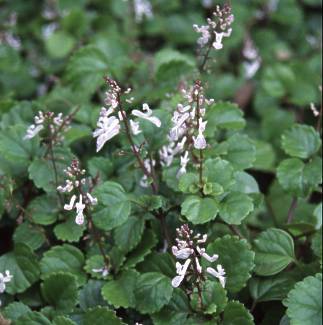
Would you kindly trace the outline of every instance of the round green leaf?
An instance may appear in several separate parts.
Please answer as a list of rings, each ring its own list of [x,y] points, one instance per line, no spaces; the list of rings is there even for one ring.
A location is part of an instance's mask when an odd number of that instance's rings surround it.
[[[87,311],[83,317],[83,321],[82,324],[85,325],[94,325],[92,324],[99,325],[125,325],[116,315],[114,311],[111,310],[106,307],[97,307],[87,310]]]
[[[85,311],[90,308],[92,308],[98,306],[98,305],[103,306],[106,304],[102,296],[101,292],[102,286],[103,288],[104,283],[103,281],[91,280],[89,280],[85,286],[81,289],[79,296],[79,300],[80,308],[84,311]]]
[[[131,209],[131,205],[122,186],[117,183],[108,181],[96,187],[93,193],[94,196],[97,197],[99,203],[95,210],[93,214],[93,220],[96,226],[101,229],[106,230],[110,230],[119,226],[126,222],[130,214]]]
[[[287,308],[287,314],[291,321],[291,325],[308,325],[321,324],[322,318],[322,275],[318,273],[315,277],[313,276],[306,277],[303,281],[299,282],[295,285],[294,289],[292,289],[283,303]]]
[[[238,225],[241,224],[242,220],[246,218],[250,212],[252,212],[254,208],[253,201],[248,195],[243,193],[231,192],[221,203],[219,212],[220,216],[226,223]]]
[[[214,199],[210,198],[202,198],[198,196],[188,196],[182,204],[181,207],[181,213],[186,216],[188,220],[194,224],[203,224],[209,221],[214,219],[217,215],[218,211],[218,203]]]
[[[254,258],[255,254],[250,248],[250,246],[246,240],[241,240],[237,237],[227,235],[217,239],[212,243],[208,245],[207,253],[211,255],[214,254],[219,254],[218,264],[221,264],[225,270],[227,279],[226,284],[226,290],[233,292],[238,292],[245,286],[247,281],[251,276],[250,274],[254,267]]]
[[[49,55],[54,58],[62,58],[68,55],[70,51],[71,51],[75,44],[75,39],[68,34],[62,31],[59,31],[54,33],[46,40],[45,44]]]
[[[52,224],[57,220],[57,216],[59,209],[59,203],[56,196],[52,196],[46,195],[42,195],[37,197],[29,204],[27,208],[27,212],[31,217],[33,222],[37,224],[44,225],[48,225]]]
[[[39,268],[39,264],[36,255],[32,251],[30,247],[22,243],[18,243],[15,247],[13,251],[4,255],[0,256],[0,273],[4,274],[6,270],[9,270],[13,277],[11,281],[7,283],[6,290],[9,294],[14,294],[23,292],[27,289],[39,279],[40,272]]]
[[[227,305],[224,311],[223,320],[224,321],[220,324],[223,325],[254,325],[253,317],[252,316],[248,310],[244,307],[244,305],[236,301],[230,301]]]
[[[28,324],[37,325],[52,325],[50,321],[42,314],[39,312],[29,312],[27,313],[19,318],[19,319],[15,321],[15,325],[24,325]]]
[[[282,135],[282,147],[287,154],[293,157],[296,157],[304,159],[308,158],[317,152],[321,145],[321,141],[319,133],[312,127],[307,125],[303,125],[297,124],[287,131]]]
[[[42,279],[53,273],[62,271],[70,273],[76,276],[79,284],[83,284],[85,281],[85,275],[82,270],[84,263],[84,257],[82,252],[77,248],[67,244],[60,246],[55,246],[51,248],[51,249],[44,253],[43,257],[40,263],[41,271],[41,275]]]
[[[169,278],[159,273],[155,272],[148,272],[150,273],[145,273],[139,276],[136,287],[135,291],[136,307],[140,312],[144,314],[149,313],[154,313],[158,311],[165,305],[169,302],[172,296],[173,289]]]
[[[138,245],[143,235],[145,222],[143,218],[140,217],[130,216],[128,220],[122,225],[115,229],[114,234],[114,240],[116,244],[120,249],[126,253],[130,251]]]
[[[24,222],[17,227],[13,236],[14,242],[17,243],[23,243],[29,246],[32,250],[36,250],[42,246],[46,240],[45,233],[45,232],[43,228],[39,226],[33,225],[27,222]]]
[[[105,284],[102,289],[102,295],[107,302],[117,308],[122,307],[127,308],[131,307],[134,308],[136,303],[135,296],[135,291],[138,274],[135,270],[128,270],[123,273],[118,279],[110,281]]]
[[[6,319],[10,319],[11,321],[15,321],[21,317],[22,316],[29,312],[31,312],[31,309],[26,305],[21,302],[14,302],[10,304],[4,309],[4,310],[3,314]]]
[[[74,218],[67,218],[69,219],[64,222],[56,225],[54,229],[54,233],[57,239],[62,241],[73,242],[78,242],[82,236],[87,226],[83,225],[77,225],[75,222]]]
[[[71,312],[76,304],[78,295],[76,278],[72,274],[66,273],[53,273],[45,279],[41,286],[42,294],[45,300],[57,310],[61,312]]]
[[[279,229],[271,228],[266,231],[262,232],[259,236],[254,242],[255,250],[256,253],[255,258],[255,265],[256,263],[255,271],[258,275],[267,276],[273,275],[278,273],[288,266],[291,262],[295,261],[294,247],[294,243],[292,237],[288,233],[284,231]]]

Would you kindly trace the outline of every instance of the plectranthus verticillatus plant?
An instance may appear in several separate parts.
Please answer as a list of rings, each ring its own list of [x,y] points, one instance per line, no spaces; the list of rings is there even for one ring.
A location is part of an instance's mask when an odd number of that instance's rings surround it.
[[[213,254],[212,256],[208,255],[203,245],[206,245],[207,238],[207,234],[201,235],[200,233],[194,234],[194,231],[190,229],[188,225],[184,224],[180,228],[176,229],[177,234],[176,245],[172,247],[172,252],[176,259],[183,261],[184,265],[176,261],[176,271],[177,275],[172,279],[172,286],[176,288],[185,283],[182,282],[190,283],[190,287],[197,287],[199,298],[199,304],[202,305],[202,286],[206,279],[208,274],[218,279],[224,289],[226,283],[225,272],[221,264],[217,264],[216,268],[210,267],[203,269],[201,260],[202,258],[211,263],[213,263],[217,261],[219,257],[217,254]]]
[[[199,67],[201,72],[205,69],[210,53],[212,49],[219,50],[223,49],[223,39],[231,36],[232,30],[231,26],[234,21],[234,15],[232,14],[232,10],[231,5],[225,4],[222,8],[217,4],[216,9],[213,13],[213,17],[207,19],[207,24],[200,26],[194,24],[193,27],[195,31],[201,34],[197,41],[198,45],[198,54],[201,58],[201,62]]]
[[[97,245],[103,258],[104,264],[101,268],[91,270],[94,272],[102,273],[102,276],[108,276],[110,269],[110,262],[103,246],[103,239],[93,222],[92,215],[92,210],[93,206],[97,205],[98,201],[91,193],[95,185],[96,180],[86,177],[86,170],[81,168],[80,163],[76,158],[71,163],[71,165],[64,170],[66,177],[65,183],[57,187],[57,190],[61,193],[71,195],[68,203],[64,204],[64,210],[69,211],[75,210],[75,223],[80,226],[86,224],[89,230],[93,240]]]

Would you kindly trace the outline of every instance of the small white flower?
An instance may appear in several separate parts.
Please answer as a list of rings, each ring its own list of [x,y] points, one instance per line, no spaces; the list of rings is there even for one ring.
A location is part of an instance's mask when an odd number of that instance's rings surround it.
[[[104,266],[104,267],[97,269],[92,269],[92,272],[97,273],[101,273],[102,276],[105,277],[108,275],[109,275],[109,269],[108,271],[107,267]]]
[[[218,258],[219,256],[216,254],[215,254],[211,256],[210,256],[206,253],[204,248],[199,248],[201,247],[197,246],[197,250],[200,255],[208,261],[212,263],[213,262],[215,262]]]
[[[202,34],[201,37],[200,36],[197,42],[202,47],[206,45],[209,41],[211,37],[210,30],[208,25],[202,25],[200,28],[197,24],[193,25],[194,30],[198,33],[200,33]]]
[[[311,111],[312,111],[314,116],[317,117],[320,115],[320,114],[316,107],[314,103],[311,103],[310,106]]]
[[[30,139],[36,136],[44,127],[42,124],[36,125],[33,124],[28,127],[27,132],[23,139],[26,140],[26,139]]]
[[[11,281],[13,277],[10,273],[11,272],[7,270],[6,269],[5,274],[0,273],[0,293],[6,292],[5,291],[6,287],[6,283],[10,282]]]
[[[200,264],[199,260],[196,256],[195,258],[196,265],[197,271],[197,272],[201,274],[202,272],[202,268]]]
[[[205,149],[207,145],[206,140],[202,132],[199,131],[198,136],[196,137],[193,136],[194,146],[195,149],[201,150]]]
[[[225,287],[226,280],[225,275],[226,274],[222,266],[221,265],[217,265],[217,270],[213,269],[212,267],[208,267],[207,270],[208,273],[217,278],[218,278],[223,288]]]
[[[74,204],[77,197],[75,196],[77,195],[73,195],[70,200],[69,204],[65,204],[64,206],[64,210],[68,210],[69,211],[73,209],[74,208]]]
[[[178,275],[173,278],[171,283],[174,288],[180,287],[179,286],[183,280],[186,274],[188,268],[191,262],[191,260],[189,259],[187,259],[182,267],[180,263],[177,263],[176,265],[177,273]]]
[[[87,197],[89,200],[91,205],[96,205],[98,201],[97,198],[93,197],[90,193],[86,193]]]
[[[153,18],[153,13],[151,3],[147,0],[134,0],[134,4],[135,18],[136,22],[141,22],[144,18],[151,19]]]
[[[178,172],[177,173],[177,178],[178,178],[184,174],[186,173],[186,168],[188,163],[190,159],[188,158],[188,154],[189,154],[187,150],[184,155],[180,157],[180,164],[181,166]]]
[[[153,111],[149,108],[148,104],[144,103],[143,106],[142,110],[146,112],[145,114],[144,112],[137,110],[132,110],[131,114],[137,117],[142,118],[149,121],[155,125],[159,128],[161,126],[161,122],[157,117],[153,116],[152,115]]]
[[[103,107],[100,112],[100,116],[97,123],[97,128],[93,133],[93,137],[97,137],[97,147],[96,152],[100,151],[106,142],[118,134],[119,134],[121,128],[119,119],[114,116],[109,117],[109,114],[110,115],[114,112],[112,108],[111,107],[108,111]]]
[[[62,193],[68,192],[71,192],[74,188],[73,182],[70,180],[66,180],[66,182],[65,186],[59,186],[58,185],[57,190]]]
[[[82,196],[80,193],[79,200],[75,205],[77,215],[75,220],[76,224],[81,225],[84,223],[84,218],[83,211],[85,208],[85,204],[83,204],[82,200]]]
[[[62,115],[64,114],[60,113],[55,117],[54,118],[53,120],[54,124],[55,124],[59,126],[63,123]]]
[[[175,257],[179,259],[187,259],[190,255],[194,253],[194,251],[190,248],[186,248],[178,249],[178,247],[174,246],[172,246],[172,252]]]
[[[142,131],[140,129],[139,122],[133,121],[131,118],[130,120],[130,124],[131,130],[133,134],[133,135],[137,135],[141,133]]]

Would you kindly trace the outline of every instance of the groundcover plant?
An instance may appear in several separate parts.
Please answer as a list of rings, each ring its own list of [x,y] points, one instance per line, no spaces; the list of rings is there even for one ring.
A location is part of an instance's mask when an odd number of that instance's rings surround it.
[[[237,325],[268,324],[319,325],[322,318],[322,248],[321,71],[321,0],[243,0],[239,1],[181,0],[1,0],[0,8],[0,324],[35,325],[117,325],[122,324],[189,325],[204,324]]]

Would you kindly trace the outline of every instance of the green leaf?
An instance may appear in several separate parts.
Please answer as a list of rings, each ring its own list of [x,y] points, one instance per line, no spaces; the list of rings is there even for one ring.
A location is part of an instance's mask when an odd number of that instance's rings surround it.
[[[157,241],[156,237],[153,231],[149,229],[146,229],[139,244],[128,256],[125,264],[124,267],[128,268],[133,267],[140,262],[142,262],[146,256],[150,253],[152,248],[156,245]]]
[[[271,228],[261,233],[258,237],[254,242],[255,250],[256,253],[255,258],[255,265],[256,263],[255,271],[258,275],[267,276],[273,275],[278,273],[288,266],[291,262],[295,261],[294,244],[292,237],[286,232],[282,230],[274,228]]]
[[[322,264],[322,227],[320,230],[316,232],[312,239],[311,246],[312,249],[315,255],[320,259],[320,263]]]
[[[113,163],[110,159],[102,157],[92,157],[88,162],[88,170],[91,176],[95,177],[99,175],[101,181],[106,181],[113,171]]]
[[[62,316],[59,316],[54,318],[53,325],[75,325],[77,324],[70,319],[66,317]]]
[[[228,102],[219,102],[210,107],[207,111],[207,119],[208,121],[207,128],[212,128],[217,127],[222,129],[233,130],[237,130],[245,128],[246,122],[243,116],[243,111],[239,109],[239,108],[236,104]]]
[[[311,126],[305,125],[296,124],[282,135],[282,147],[287,154],[291,156],[300,158],[305,159],[310,157],[318,151],[321,145],[321,141],[319,133]]]
[[[106,304],[102,296],[101,292],[102,286],[103,288],[104,283],[103,281],[91,280],[89,280],[85,286],[81,289],[79,296],[79,300],[80,308],[84,311],[85,311],[90,308],[92,308],[98,306],[98,305],[103,306]]]
[[[277,169],[277,174],[278,180],[282,187],[287,191],[296,196],[307,196],[311,190],[315,189],[321,182],[322,178],[321,159],[317,157],[311,161],[305,164],[298,158],[294,158],[283,160]]]
[[[60,246],[55,246],[51,248],[51,249],[44,253],[43,257],[40,263],[41,271],[41,275],[42,279],[46,278],[50,274],[59,272],[61,271],[70,273],[74,275],[77,279],[79,284],[83,284],[85,281],[85,275],[82,270],[84,263],[84,257],[82,252],[77,248],[67,244]]]
[[[126,253],[132,250],[138,245],[141,240],[144,230],[145,222],[143,218],[132,216],[130,216],[126,222],[122,225],[115,229],[114,234],[114,240],[116,244],[120,249]]]
[[[199,188],[199,178],[197,174],[191,173],[186,173],[182,175],[181,175],[179,179],[178,188],[181,192],[186,193],[194,193],[198,192]]]
[[[75,44],[75,39],[68,34],[63,31],[58,31],[54,33],[45,41],[45,46],[49,55],[53,58],[62,58],[68,55],[73,48]]]
[[[94,325],[92,324],[99,325],[126,325],[116,316],[115,312],[105,307],[101,307],[99,306],[88,310],[87,311],[83,317],[83,321],[82,324],[85,325]]]
[[[57,221],[57,216],[59,209],[59,203],[56,196],[42,195],[37,197],[31,201],[27,208],[27,212],[31,217],[32,221],[37,224],[44,225],[48,225],[52,224]]]
[[[287,314],[291,321],[291,325],[307,325],[320,324],[322,320],[322,275],[318,273],[315,277],[313,276],[306,277],[303,281],[297,283],[294,288],[290,292],[287,297],[283,302],[287,309]]]
[[[134,308],[136,304],[135,296],[135,292],[136,284],[138,277],[138,273],[133,270],[127,270],[119,277],[115,280],[110,281],[105,284],[102,289],[102,295],[107,302],[112,305],[116,308],[122,307],[127,308]]]
[[[194,60],[186,55],[174,50],[170,49],[163,49],[156,54],[155,61],[155,68],[156,72],[155,74],[156,78],[160,81],[174,81],[180,79],[181,75],[186,74],[192,71],[195,66]]]
[[[15,325],[24,325],[28,324],[37,325],[52,325],[50,321],[42,314],[39,312],[28,312],[17,320],[15,321]]]
[[[4,309],[4,310],[3,314],[5,318],[12,321],[16,321],[18,319],[22,316],[29,312],[31,312],[31,309],[26,305],[21,302],[14,302],[10,304]]]
[[[241,240],[237,237],[227,235],[217,239],[212,243],[208,245],[207,251],[209,255],[215,254],[219,254],[218,264],[221,264],[225,270],[227,279],[226,284],[226,289],[230,292],[238,292],[245,286],[247,281],[251,276],[250,274],[254,267],[254,258],[255,254],[250,248],[250,246],[246,240]]]
[[[249,281],[249,285],[250,293],[253,299],[258,302],[273,301],[280,301],[286,297],[288,292],[291,290],[295,283],[295,281],[292,277],[287,275],[288,274],[283,274],[268,278],[254,277]]]
[[[44,189],[47,193],[56,192],[57,187],[56,182],[55,170],[52,161],[48,158],[35,158],[28,168],[29,178],[34,182],[37,188]],[[65,178],[64,170],[69,166],[73,156],[70,150],[65,148],[54,148],[54,159],[56,167],[58,181],[58,185],[62,184]]]
[[[40,272],[38,263],[36,255],[32,251],[30,247],[22,243],[18,243],[15,247],[13,251],[1,256],[0,259],[0,273],[4,273],[8,269],[13,276],[11,281],[7,284],[6,288],[6,292],[13,295],[14,294],[23,292],[27,289],[39,279]]]
[[[145,314],[150,313],[154,313],[158,311],[165,305],[169,302],[172,296],[173,289],[169,278],[159,273],[155,272],[151,272],[147,273],[141,274],[137,280],[137,283],[135,291],[136,307],[141,313]]]
[[[221,203],[219,208],[219,212],[220,216],[226,223],[231,224],[239,225],[248,215],[254,208],[253,201],[248,195],[243,193],[231,192]]]
[[[57,239],[62,241],[73,242],[78,242],[82,236],[86,228],[86,226],[84,225],[80,225],[76,224],[74,218],[68,218],[66,221],[56,225],[54,228],[54,233]]]
[[[58,311],[67,313],[72,311],[77,302],[78,295],[76,278],[72,274],[68,273],[53,273],[47,277],[41,285],[41,291],[44,299]]]
[[[235,134],[229,138],[226,142],[227,146],[227,153],[225,157],[235,168],[241,170],[246,169],[252,167],[256,159],[256,149],[251,139],[246,135],[239,134]]]
[[[74,88],[81,90],[87,94],[93,93],[98,87],[104,83],[103,77],[109,70],[109,66],[110,62],[106,55],[98,48],[94,46],[90,45],[80,49],[74,54],[69,63],[67,67],[67,78]]]
[[[17,227],[14,233],[13,238],[15,244],[19,243],[23,243],[29,246],[32,250],[36,250],[42,246],[46,240],[45,233],[44,229],[38,226],[33,225],[28,222],[24,222]]]
[[[103,276],[101,272],[95,272],[92,270],[96,269],[100,269],[105,266],[104,261],[104,260],[102,255],[94,255],[89,258],[86,261],[84,268],[87,273],[91,274],[92,277],[98,279],[106,279],[107,275],[105,276]]]
[[[131,210],[131,205],[123,188],[117,183],[108,181],[96,187],[92,194],[97,198],[99,203],[95,210],[93,214],[93,220],[95,225],[99,228],[103,230],[110,230],[119,226],[126,222],[130,214]]]
[[[152,320],[153,318],[154,325],[187,325],[187,317],[190,312],[189,304],[187,296],[180,288],[174,289],[172,298],[168,304],[159,312],[152,315]]]
[[[210,198],[203,198],[196,196],[191,195],[187,197],[181,205],[181,213],[186,216],[188,220],[194,224],[203,224],[216,218],[218,211],[218,203],[214,199]]]
[[[245,172],[241,171],[238,171],[234,173],[235,184],[231,187],[231,191],[234,191],[243,193],[247,194],[260,193],[260,190],[257,182],[255,178],[249,174]]]
[[[234,183],[234,179],[233,176],[234,170],[230,162],[227,161],[220,158],[215,158],[217,159],[208,159],[205,161],[204,168],[204,178],[205,176],[208,182],[220,184],[223,188],[224,190],[228,190]]]
[[[191,305],[195,311],[201,311],[206,314],[220,314],[224,309],[228,301],[225,289],[221,286],[222,285],[218,282],[207,280],[202,287],[202,303],[203,309],[201,310],[201,306],[199,306],[199,294],[196,288],[191,296]]]
[[[252,316],[248,310],[244,307],[244,305],[236,301],[230,301],[227,305],[224,311],[223,320],[221,324],[222,325],[254,325],[253,317]]]
[[[12,167],[16,168],[20,171],[28,167],[30,161],[36,154],[38,149],[39,141],[37,138],[35,138],[28,140],[23,139],[26,133],[27,127],[20,125],[14,125],[7,130],[0,132],[0,156],[2,157],[12,164]]]
[[[253,164],[253,168],[260,170],[269,171],[273,169],[275,163],[276,157],[275,151],[273,147],[270,143],[258,140],[254,140],[254,144],[256,149],[256,159],[254,163]]]

